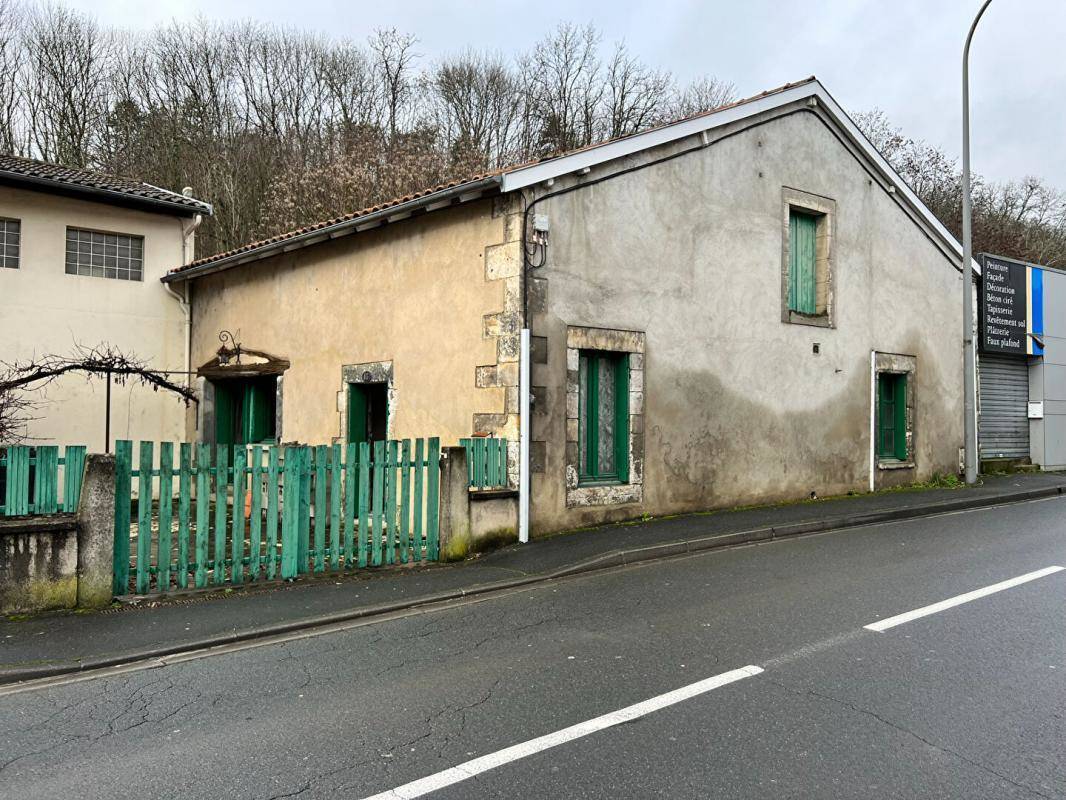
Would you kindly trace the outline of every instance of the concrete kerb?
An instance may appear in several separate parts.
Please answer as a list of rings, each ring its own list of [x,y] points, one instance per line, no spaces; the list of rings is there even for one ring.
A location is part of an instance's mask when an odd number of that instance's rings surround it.
[[[748,530],[634,548],[617,550],[548,572],[486,583],[425,596],[224,633],[196,640],[74,662],[59,662],[14,669],[0,669],[0,686],[141,663],[147,668],[166,665],[165,657],[198,653],[230,645],[397,613],[487,594],[504,592],[602,570],[683,556],[688,554],[803,535],[931,516],[958,511],[1036,500],[1066,494],[1066,486],[1053,486],[974,498],[963,498],[931,504],[775,526],[765,526]]]

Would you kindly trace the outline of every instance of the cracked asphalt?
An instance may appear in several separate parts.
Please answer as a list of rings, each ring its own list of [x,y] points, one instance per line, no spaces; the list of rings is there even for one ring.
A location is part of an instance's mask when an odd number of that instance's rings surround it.
[[[757,664],[764,672],[642,717],[500,767],[428,795],[433,798],[1066,798],[1066,571],[877,633],[862,629],[866,624],[1054,564],[1066,565],[1066,497],[719,551],[581,577],[427,613],[135,672],[0,696],[0,798],[362,798],[729,670]]]

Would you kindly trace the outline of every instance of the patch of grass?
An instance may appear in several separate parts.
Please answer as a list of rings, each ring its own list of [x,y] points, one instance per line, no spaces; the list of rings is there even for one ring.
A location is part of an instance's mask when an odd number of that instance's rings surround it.
[[[960,489],[966,486],[965,482],[956,474],[952,473],[944,474],[936,472],[927,480],[881,490],[883,492],[918,491],[941,489]]]

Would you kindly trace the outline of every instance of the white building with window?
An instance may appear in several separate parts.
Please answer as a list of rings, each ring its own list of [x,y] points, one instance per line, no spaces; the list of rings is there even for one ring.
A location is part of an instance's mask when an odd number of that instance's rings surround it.
[[[211,214],[211,206],[200,200],[133,180],[11,156],[0,157],[0,363],[22,362],[46,355],[69,355],[78,346],[109,345],[146,362],[151,368],[179,372],[187,370],[187,319],[183,303],[158,280],[168,269],[193,257],[194,230],[203,215]],[[93,451],[104,451],[107,416],[106,380],[73,373],[40,390],[23,438],[30,443],[85,444]],[[111,387],[110,438],[176,440],[184,438],[185,408],[179,399],[133,382]]]

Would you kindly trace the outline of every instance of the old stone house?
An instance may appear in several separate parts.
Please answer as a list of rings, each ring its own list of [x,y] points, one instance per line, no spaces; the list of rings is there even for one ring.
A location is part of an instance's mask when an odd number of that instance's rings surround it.
[[[702,115],[557,157],[477,176],[178,267],[163,280],[187,292],[193,311],[192,352],[205,399],[188,430],[202,440],[322,442],[437,435],[447,444],[476,432],[517,439],[520,426],[520,330],[531,331],[531,525],[535,533],[627,518],[877,488],[957,471],[962,434],[961,254],[957,243],[870,145],[823,86],[812,77]],[[220,331],[234,334],[249,357],[224,365],[217,356]]]

